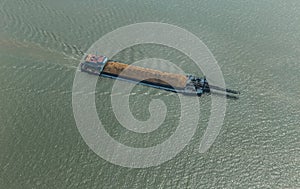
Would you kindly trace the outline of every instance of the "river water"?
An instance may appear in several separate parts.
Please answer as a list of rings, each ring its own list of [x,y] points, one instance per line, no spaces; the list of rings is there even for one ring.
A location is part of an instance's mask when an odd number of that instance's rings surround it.
[[[286,1],[265,0],[261,1],[218,1],[214,0],[188,1],[101,1],[89,0],[85,1],[71,0],[58,1],[42,0],[0,0],[0,133],[0,188],[170,188],[300,188],[300,142],[299,138],[300,106],[300,24],[300,2],[296,0]],[[120,27],[141,22],[160,22],[172,24],[184,28],[199,37],[210,49],[222,70],[228,88],[239,89],[242,93],[239,100],[227,100],[227,111],[222,129],[213,145],[207,152],[202,154],[197,151],[208,121],[211,101],[210,96],[200,97],[201,114],[196,133],[188,145],[174,158],[160,165],[148,168],[138,169],[123,167],[113,164],[97,156],[87,145],[77,129],[72,110],[72,89],[74,76],[80,60],[89,47],[103,35]],[[163,142],[175,131],[179,121],[180,105],[176,94],[136,85],[130,96],[132,114],[139,120],[147,120],[150,116],[148,108],[151,99],[162,99],[168,107],[168,113],[164,122],[157,131],[149,134],[139,134],[128,131],[118,123],[113,113],[109,102],[111,95],[123,95],[110,93],[114,80],[103,79],[97,84],[96,101],[97,110],[108,133],[116,140],[128,146],[144,148]],[[148,44],[130,48],[123,51],[115,57],[129,63],[145,58],[163,58],[171,61],[187,72],[202,75],[191,66],[188,58],[172,49]]]

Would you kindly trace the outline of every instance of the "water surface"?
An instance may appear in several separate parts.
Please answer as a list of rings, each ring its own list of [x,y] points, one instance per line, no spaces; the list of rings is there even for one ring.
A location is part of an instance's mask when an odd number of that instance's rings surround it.
[[[70,1],[2,0],[0,7],[0,141],[1,148],[0,163],[0,188],[296,188],[300,187],[299,137],[300,107],[300,79],[299,75],[300,69],[300,2],[295,0],[287,1],[217,1],[213,0],[191,1],[97,1],[93,0],[81,1],[76,0]],[[205,96],[200,99],[201,111],[197,132],[187,147],[173,159],[159,166],[145,169],[131,169],[114,165],[100,158],[90,150],[81,137],[76,127],[72,109],[72,86],[76,68],[83,54],[98,38],[111,31],[125,25],[146,21],[170,23],[185,28],[203,40],[215,56],[222,70],[228,87],[241,90],[242,94],[239,101],[228,100],[226,116],[221,132],[214,144],[205,154],[199,154],[197,150],[209,118],[210,96]],[[96,99],[97,109],[108,133],[117,140],[127,145],[138,147],[146,147],[160,143],[170,136],[178,124],[178,96],[167,92],[140,86],[135,88],[130,98],[132,112],[140,121],[149,119],[148,105],[152,99],[158,98],[165,101],[169,111],[165,121],[157,131],[148,135],[140,135],[128,131],[118,123],[113,114],[109,103],[110,95],[123,95],[110,93],[113,80],[105,79],[97,87]],[[187,57],[171,49],[149,45],[144,45],[127,49],[115,57],[130,63],[145,58],[164,58],[173,62],[187,72],[201,75]]]

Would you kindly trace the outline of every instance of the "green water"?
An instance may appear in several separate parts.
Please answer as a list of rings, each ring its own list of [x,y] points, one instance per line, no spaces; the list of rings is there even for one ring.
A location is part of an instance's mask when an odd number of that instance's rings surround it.
[[[74,1],[0,0],[0,11],[0,164],[0,188],[129,188],[300,188],[300,141],[299,137],[300,107],[300,2],[296,0],[286,1],[265,0],[261,1],[218,1],[214,0],[196,1],[103,1]],[[98,38],[119,27],[134,23],[150,21],[173,24],[186,29],[200,38],[210,48],[222,70],[227,86],[242,91],[239,101],[228,100],[226,116],[221,132],[211,148],[204,155],[198,152],[199,144],[208,122],[211,97],[206,96],[200,98],[201,114],[197,131],[187,147],[173,159],[159,166],[142,169],[131,169],[112,164],[99,157],[87,146],[77,129],[72,110],[72,86],[76,68],[83,54]],[[154,98],[164,99],[169,111],[165,121],[157,131],[148,135],[129,132],[117,122],[113,114],[109,102],[113,80],[105,79],[106,82],[98,83],[96,95],[97,110],[108,133],[118,141],[130,146],[141,147],[151,146],[162,142],[172,134],[178,124],[178,99],[175,94],[140,86],[135,88],[130,98],[132,113],[140,120],[146,120],[150,117],[147,104]],[[147,45],[126,49],[116,57],[130,63],[145,58],[158,57],[168,59],[186,71],[197,74],[185,56],[170,49]]]

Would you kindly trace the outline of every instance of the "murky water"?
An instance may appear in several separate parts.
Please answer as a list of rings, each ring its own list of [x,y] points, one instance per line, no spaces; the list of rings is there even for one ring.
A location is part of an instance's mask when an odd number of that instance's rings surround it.
[[[299,131],[300,113],[299,87],[300,57],[300,2],[296,1],[217,1],[174,1],[170,2],[146,1],[74,1],[1,0],[0,11],[0,143],[1,147],[0,164],[0,188],[296,188],[300,187],[300,148]],[[200,99],[201,109],[199,125],[196,133],[188,146],[173,159],[159,166],[143,169],[130,169],[111,164],[97,156],[86,144],[77,130],[72,109],[72,86],[76,68],[84,52],[101,36],[121,26],[145,21],[170,23],[185,28],[203,40],[215,56],[222,70],[228,87],[242,91],[239,101],[228,100],[226,116],[220,135],[208,152],[202,154],[198,153],[199,144],[208,123],[211,97],[206,95]],[[123,95],[110,93],[113,80],[105,79],[98,83],[96,97],[97,109],[108,133],[118,141],[129,146],[144,147],[158,144],[170,136],[175,130],[178,123],[179,112],[178,97],[167,92],[140,86],[134,88],[130,97],[132,113],[140,120],[149,119],[148,105],[152,99],[162,99],[168,107],[168,114],[165,121],[157,131],[148,135],[132,133],[120,125],[113,115],[109,101],[111,95]],[[164,58],[171,61],[187,72],[200,75],[187,57],[171,49],[149,45],[142,45],[125,50],[115,57],[129,63],[145,58]]]

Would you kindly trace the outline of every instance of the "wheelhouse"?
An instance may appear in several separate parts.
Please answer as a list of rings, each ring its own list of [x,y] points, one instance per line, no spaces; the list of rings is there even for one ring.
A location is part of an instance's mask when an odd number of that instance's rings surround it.
[[[84,62],[82,63],[81,64],[81,71],[87,72],[93,74],[100,75],[104,67],[108,60],[108,58],[104,56],[99,56],[91,54],[89,54],[84,58]]]

